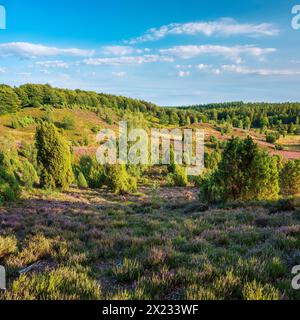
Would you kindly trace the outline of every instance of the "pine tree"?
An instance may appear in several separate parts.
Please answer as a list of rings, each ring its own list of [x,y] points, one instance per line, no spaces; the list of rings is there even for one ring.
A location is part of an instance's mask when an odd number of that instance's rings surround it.
[[[41,180],[40,182],[42,187],[53,189],[58,188],[64,190],[68,189],[73,180],[70,148],[65,140],[58,132],[55,126],[51,123],[47,122],[43,122],[37,129],[36,136],[37,159],[41,172]]]
[[[210,201],[219,200],[225,201],[230,200],[270,200],[277,199],[279,194],[279,177],[277,161],[276,157],[271,157],[264,151],[260,151],[258,147],[249,136],[245,141],[238,138],[233,138],[227,143],[221,160],[216,171],[209,175],[203,184],[201,197]]]

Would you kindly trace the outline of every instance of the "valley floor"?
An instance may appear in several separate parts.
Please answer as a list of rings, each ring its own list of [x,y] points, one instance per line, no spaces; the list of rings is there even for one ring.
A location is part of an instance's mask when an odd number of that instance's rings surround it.
[[[300,292],[293,290],[291,269],[300,262],[300,210],[276,210],[267,204],[237,205],[209,208],[197,201],[197,189],[166,188],[154,189],[143,187],[135,196],[118,196],[102,191],[72,189],[65,194],[38,191],[24,194],[22,202],[0,209],[0,265],[6,266],[8,281],[8,290],[0,299],[300,299]]]

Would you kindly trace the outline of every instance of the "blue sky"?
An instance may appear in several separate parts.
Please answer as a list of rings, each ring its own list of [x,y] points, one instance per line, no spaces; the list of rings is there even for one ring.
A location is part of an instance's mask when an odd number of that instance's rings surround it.
[[[54,86],[85,89],[128,96],[152,101],[161,105],[181,105],[225,101],[300,101],[300,96],[300,30],[293,30],[291,26],[292,14],[292,7],[300,2],[289,0],[208,1],[196,0],[113,0],[109,1],[99,0],[60,0],[0,0],[0,4],[6,8],[6,30],[0,30],[0,82],[15,85],[29,82],[38,83],[49,83]]]

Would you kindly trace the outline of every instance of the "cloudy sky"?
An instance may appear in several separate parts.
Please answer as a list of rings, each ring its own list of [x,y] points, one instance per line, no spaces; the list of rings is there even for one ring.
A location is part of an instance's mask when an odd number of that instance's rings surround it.
[[[291,26],[292,8],[298,2],[290,0],[250,0],[246,1],[194,0],[84,0],[42,0],[0,0],[0,4],[6,8],[6,30],[0,30],[0,82],[15,85],[29,82],[38,83],[46,83],[60,87],[85,89],[128,96],[152,101],[161,105],[176,105],[226,101],[300,101],[300,30],[293,30]]]

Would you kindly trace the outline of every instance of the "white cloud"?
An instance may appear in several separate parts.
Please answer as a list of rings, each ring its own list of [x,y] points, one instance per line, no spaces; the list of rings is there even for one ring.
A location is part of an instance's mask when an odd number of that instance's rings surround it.
[[[5,73],[6,71],[6,69],[1,67],[0,69],[0,73]]]
[[[239,45],[230,47],[226,46],[214,45],[187,45],[183,46],[176,46],[171,48],[165,49],[161,49],[159,53],[166,55],[170,55],[178,57],[183,59],[187,59],[195,57],[201,55],[211,55],[222,56],[229,59],[233,60],[240,64],[241,60],[241,55],[248,55],[253,56],[259,58],[263,58],[267,54],[272,53],[278,51],[274,48],[261,48],[251,45]]]
[[[190,73],[189,71],[184,71],[182,70],[178,72],[179,77],[187,77],[191,74]]]
[[[69,67],[69,63],[59,60],[55,60],[53,61],[42,61],[36,62],[36,65],[46,68],[67,68]]]
[[[212,69],[212,72],[217,75],[220,75],[221,74],[221,70],[219,68],[216,68]]]
[[[32,73],[28,72],[19,72],[17,73],[16,74],[16,75],[28,77],[32,75]]]
[[[288,69],[254,69],[242,66],[234,65],[223,65],[222,68],[223,71],[241,74],[248,75],[272,76],[274,76],[278,75],[281,76],[285,76],[300,75],[300,70]]]
[[[0,44],[0,56],[14,56],[22,58],[31,58],[45,56],[43,57],[50,56],[65,56],[86,57],[90,57],[95,54],[95,50],[85,50],[74,48],[61,48],[46,46],[40,44],[36,44],[24,42],[13,42],[9,43],[4,43]]]
[[[178,69],[191,69],[192,67],[192,65],[188,64],[190,65],[183,65],[177,64],[176,67]]]
[[[209,68],[210,68],[210,66],[206,64],[199,64],[195,67],[200,70],[205,70]]]
[[[148,52],[148,49],[137,49],[133,47],[129,46],[106,46],[102,48],[102,53],[106,55],[124,56],[127,55],[136,54],[140,54],[144,52]]]
[[[160,62],[172,62],[175,60],[171,57],[169,57],[158,55],[145,55],[143,56],[127,56],[123,57],[107,58],[94,58],[86,59],[85,58],[84,63],[88,65],[139,65],[147,63]]]
[[[126,72],[112,72],[112,74],[113,76],[122,78],[122,77],[126,76]]]
[[[239,23],[235,20],[230,18],[224,18],[219,20],[207,22],[174,23],[157,28],[153,28],[148,30],[145,34],[140,37],[135,38],[128,41],[128,43],[132,44],[151,41],[162,39],[168,35],[193,35],[202,34],[206,36],[211,36],[216,35],[221,36],[244,35],[253,37],[262,36],[274,36],[279,34],[279,30],[272,24],[268,23],[255,24],[245,23]]]

